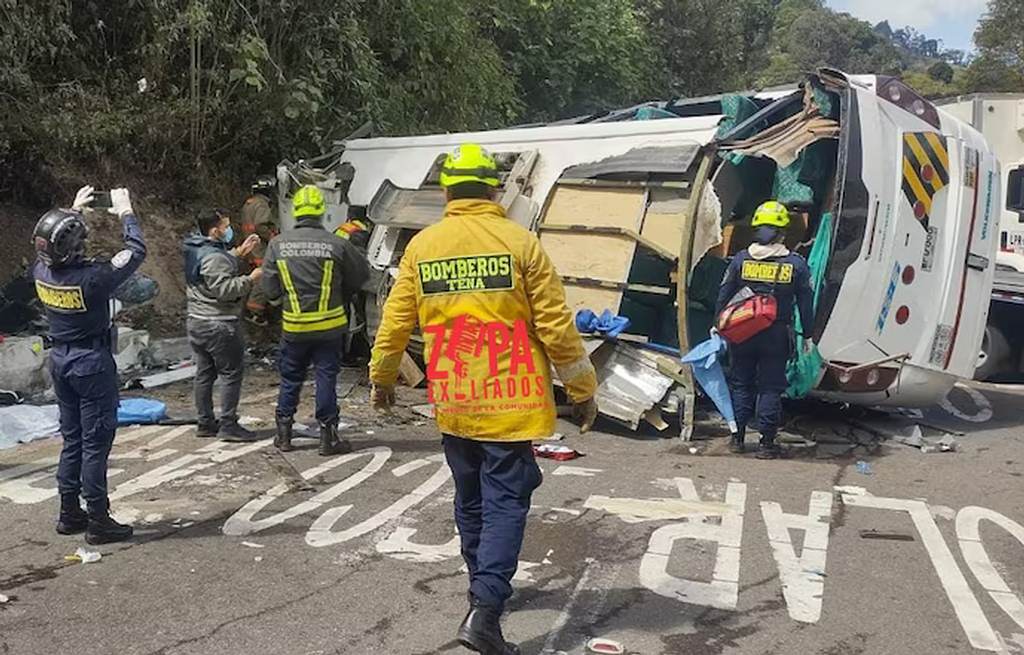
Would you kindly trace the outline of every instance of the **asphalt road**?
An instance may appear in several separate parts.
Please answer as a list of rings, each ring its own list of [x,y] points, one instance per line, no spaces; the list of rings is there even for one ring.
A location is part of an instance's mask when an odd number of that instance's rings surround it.
[[[546,481],[535,497],[517,587],[504,628],[526,653],[583,653],[594,636],[621,642],[628,654],[854,654],[1024,653],[1024,465],[1024,409],[1020,387],[980,387],[971,395],[955,390],[950,407],[926,412],[927,423],[964,432],[957,453],[927,453],[889,441],[880,444],[830,409],[792,427],[817,439],[818,448],[795,448],[791,459],[767,462],[726,453],[723,438],[689,444],[614,429],[580,437],[564,423],[565,442],[587,455],[571,462],[542,461]],[[431,424],[408,411],[385,421],[365,411],[365,388],[354,388],[344,406],[358,453],[341,458],[319,459],[313,442],[282,459],[266,441],[241,447],[196,438],[191,428],[129,428],[119,432],[111,481],[116,512],[135,523],[138,538],[128,545],[98,547],[103,559],[88,565],[64,559],[85,541],[52,532],[57,504],[52,476],[59,443],[51,439],[0,452],[0,595],[0,653],[9,654],[416,654],[464,652],[452,639],[465,610],[465,586],[451,514],[452,489]],[[273,412],[274,382],[256,375],[247,385],[245,414],[269,420]],[[187,402],[187,385],[163,392],[173,405]],[[882,432],[900,424],[882,421]],[[400,400],[418,402],[410,391]]]

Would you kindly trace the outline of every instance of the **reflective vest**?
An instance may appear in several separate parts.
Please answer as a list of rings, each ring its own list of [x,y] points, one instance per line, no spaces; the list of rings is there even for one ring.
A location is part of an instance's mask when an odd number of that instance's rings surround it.
[[[300,220],[294,229],[283,233],[271,241],[263,265],[264,275],[263,284],[270,298],[283,298],[282,323],[285,338],[293,340],[316,340],[338,338],[345,333],[348,320],[345,308],[349,297],[358,290],[368,277],[368,268],[365,258],[349,243],[324,229],[319,220],[313,218]]]

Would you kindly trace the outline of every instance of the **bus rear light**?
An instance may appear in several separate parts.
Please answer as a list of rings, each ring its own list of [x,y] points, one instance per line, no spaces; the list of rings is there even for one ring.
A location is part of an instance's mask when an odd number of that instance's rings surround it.
[[[889,388],[896,383],[899,372],[899,368],[871,365],[864,367],[845,368],[835,365],[829,365],[818,388],[823,391],[844,392],[873,392],[882,391]]]
[[[902,281],[905,285],[909,285],[913,283],[915,279],[916,275],[916,271],[913,266],[908,265],[903,269],[902,276]]]
[[[941,126],[937,110],[932,104],[896,78],[887,76],[878,76],[876,91],[878,96],[898,106],[909,113],[923,120],[938,130]]]
[[[906,323],[910,317],[910,308],[904,305],[898,308],[895,319],[898,325],[902,325]]]

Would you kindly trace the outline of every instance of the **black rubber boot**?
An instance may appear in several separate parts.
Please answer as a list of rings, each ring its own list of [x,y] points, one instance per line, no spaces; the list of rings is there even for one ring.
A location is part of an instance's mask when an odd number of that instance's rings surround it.
[[[759,443],[759,447],[755,458],[768,460],[771,459],[777,459],[781,454],[780,448],[778,446],[775,442],[775,437],[773,436],[768,437],[762,436]]]
[[[78,494],[61,494],[60,512],[56,526],[56,533],[63,535],[72,535],[84,532],[88,526],[88,515],[81,507]]]
[[[236,422],[226,423],[222,422],[217,435],[219,439],[226,442],[233,443],[251,443],[259,440],[259,436],[254,432],[240,425]]]
[[[520,655],[520,650],[516,645],[506,641],[503,636],[500,625],[500,611],[496,608],[481,604],[475,598],[471,597],[470,608],[457,633],[457,639],[461,645],[470,650],[487,655]]]
[[[741,432],[736,432],[731,434],[729,449],[733,454],[741,454],[745,452],[745,435]]]
[[[320,435],[319,456],[329,456],[348,453],[352,452],[352,447],[348,440],[338,438],[337,420],[327,422],[320,422]]]
[[[293,450],[292,444],[293,422],[290,418],[287,419],[279,417],[276,420],[277,433],[274,441],[274,445],[280,452],[289,452]]]
[[[218,421],[214,421],[209,423],[205,422],[199,422],[197,425],[197,429],[196,436],[199,438],[217,438],[220,425]]]
[[[86,542],[91,545],[98,545],[125,541],[131,538],[133,534],[132,526],[119,523],[112,518],[109,513],[109,505],[96,508],[89,507],[88,515],[88,525],[86,533]]]

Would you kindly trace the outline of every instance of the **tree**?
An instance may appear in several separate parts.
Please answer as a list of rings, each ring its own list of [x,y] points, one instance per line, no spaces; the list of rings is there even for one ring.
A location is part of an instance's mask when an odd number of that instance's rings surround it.
[[[980,21],[973,37],[980,53],[968,68],[969,85],[974,89],[993,91],[1024,91],[1024,86],[1021,82],[1024,77],[1024,4],[1017,0],[989,0],[987,12]]]
[[[948,84],[952,82],[955,71],[949,64],[943,61],[938,61],[928,67],[927,72],[932,79],[938,81]]]

